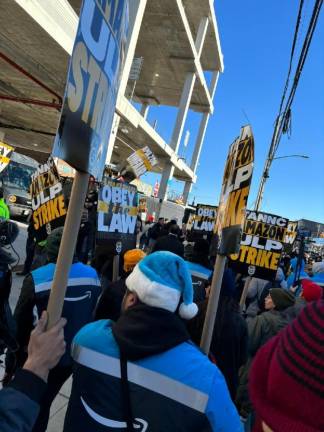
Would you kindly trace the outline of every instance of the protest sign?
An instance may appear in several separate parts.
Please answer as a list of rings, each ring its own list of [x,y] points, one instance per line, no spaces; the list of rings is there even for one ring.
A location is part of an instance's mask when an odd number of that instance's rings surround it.
[[[284,245],[284,251],[289,254],[293,251],[294,244],[297,238],[298,230],[298,222],[296,221],[289,221],[286,231]]]
[[[59,175],[53,159],[50,157],[45,164],[40,165],[32,176],[30,189],[32,201],[32,212],[34,234],[37,241],[38,242],[45,240],[52,230],[56,228],[64,225],[65,218],[67,210],[66,209],[65,202]]]
[[[101,180],[105,163],[109,138],[111,130],[124,54],[128,24],[128,4],[127,0],[102,1],[84,0],[80,15],[79,24],[70,63],[64,102],[60,123],[54,144],[53,155],[62,159],[77,170],[88,173]]]
[[[144,174],[148,171],[152,171],[153,168],[158,162],[155,156],[148,146],[147,146],[131,154],[127,159],[130,165],[136,176],[139,177]]]
[[[226,262],[226,255],[238,253],[240,246],[242,227],[244,223],[246,206],[252,177],[254,157],[254,140],[251,128],[250,126],[246,126],[241,129],[241,135],[230,147],[225,167],[220,200],[216,224],[214,232],[219,237],[219,248],[215,264],[209,299],[203,329],[200,348],[208,355],[212,338],[218,305],[224,271]]]
[[[116,180],[109,179],[104,186],[100,189],[98,199],[98,210],[97,245],[104,246],[111,251],[114,251],[118,242],[121,242],[121,250],[131,249],[136,247],[136,227],[138,208],[137,188],[132,185],[119,182]]]
[[[208,205],[201,204],[197,204],[196,211],[194,216],[192,230],[196,232],[207,233],[213,233],[217,217],[217,207]]]
[[[202,238],[210,239],[214,231],[217,217],[217,207],[203,204],[197,204],[195,213],[190,215],[186,226],[187,230],[188,240],[194,242]]]
[[[220,247],[218,252],[222,255],[237,253],[240,247],[241,232],[244,221],[245,211],[252,177],[254,157],[254,139],[250,125],[242,128],[240,137],[236,139],[230,147],[224,173],[221,194],[215,231],[218,234]]]
[[[231,256],[239,273],[267,280],[274,280],[280,261],[281,256],[284,246],[288,224],[288,219],[276,215],[255,211],[247,211],[239,253]]]
[[[0,141],[0,173],[6,168],[10,161],[10,159],[11,155],[14,150],[14,148]]]
[[[141,197],[139,198],[138,211],[140,213],[146,213],[147,211],[147,198],[145,197]]]
[[[80,225],[82,212],[88,187],[89,175],[93,175],[96,179],[101,180],[103,174],[115,110],[121,75],[124,60],[129,17],[128,10],[128,0],[83,0],[76,37],[69,67],[64,102],[59,125],[54,144],[53,155],[63,160],[73,167],[76,171],[65,225],[48,306],[49,319],[47,325],[50,329],[61,316],[70,267],[72,263]]]

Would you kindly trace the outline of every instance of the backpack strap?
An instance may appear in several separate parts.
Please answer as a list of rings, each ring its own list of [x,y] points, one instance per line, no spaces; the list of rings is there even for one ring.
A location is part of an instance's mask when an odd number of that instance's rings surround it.
[[[123,408],[127,426],[127,432],[134,432],[133,421],[132,407],[131,405],[129,385],[128,379],[127,366],[127,360],[121,355],[120,359],[121,375],[121,391]]]

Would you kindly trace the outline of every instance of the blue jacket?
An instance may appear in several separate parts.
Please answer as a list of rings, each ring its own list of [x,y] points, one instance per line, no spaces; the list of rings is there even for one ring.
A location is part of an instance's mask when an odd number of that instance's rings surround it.
[[[14,380],[5,388],[0,391],[0,428],[1,432],[31,432],[39,413],[39,405],[45,393],[46,387],[46,383],[41,379],[32,373],[26,370],[19,370],[16,374]]]
[[[64,330],[65,340],[67,344],[66,352],[59,364],[66,365],[71,362],[69,353],[72,341],[77,332],[85,325],[93,320],[93,314],[99,297],[101,292],[99,280],[95,269],[87,265],[78,262],[73,264],[70,269],[62,316],[68,320]],[[54,277],[56,264],[50,263],[31,272],[34,282],[37,312],[39,316],[47,307],[50,292]]]
[[[60,362],[60,366],[68,366],[72,365],[72,361],[69,348],[76,333],[86,324],[93,320],[93,313],[98,299],[101,292],[100,283],[96,271],[91,267],[78,262],[71,265],[62,316],[67,319],[67,324],[64,329],[67,346],[66,352]],[[25,348],[28,344],[30,334],[34,326],[35,322],[45,309],[46,311],[56,265],[52,262],[35,270],[25,278],[23,284],[17,304],[14,315],[17,325],[17,330],[16,337],[20,348],[17,354],[18,358],[18,366],[22,366],[25,360]],[[7,368],[10,368],[11,359],[7,360]]]
[[[224,378],[219,371],[198,348],[191,343],[185,342],[163,353],[134,362],[128,362],[128,380],[134,419],[134,427],[140,431],[181,432],[201,431],[232,432],[241,432],[242,428],[238,414],[231,400]],[[86,326],[75,336],[72,353],[75,363],[72,391],[65,421],[64,432],[80,431],[85,432],[125,431],[126,425],[122,407],[119,350],[112,332],[112,322],[108,320],[101,320]]]
[[[295,276],[295,274],[297,266],[297,258],[293,258],[291,261],[292,272],[291,273],[288,277],[287,282],[287,289],[289,289],[293,284]],[[300,279],[301,279],[309,278],[309,275],[305,272],[304,267],[305,269],[305,263],[303,259],[301,263]]]

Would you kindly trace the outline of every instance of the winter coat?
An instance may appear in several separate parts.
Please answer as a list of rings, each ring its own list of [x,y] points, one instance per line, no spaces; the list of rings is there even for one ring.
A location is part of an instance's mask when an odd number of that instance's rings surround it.
[[[239,369],[246,363],[248,355],[248,334],[247,325],[239,310],[239,306],[235,307],[235,303],[228,298],[221,296],[218,308],[211,344],[210,351],[225,379],[233,401],[235,398],[239,380]],[[199,346],[207,308],[208,300],[199,304],[199,313],[193,320],[188,321],[188,329],[193,341]]]
[[[10,218],[10,214],[9,209],[3,198],[1,198],[0,201],[0,218],[7,220]]]
[[[67,289],[64,304],[62,316],[68,320],[64,330],[67,345],[66,352],[60,361],[59,365],[66,366],[71,365],[72,361],[69,354],[70,346],[74,336],[82,327],[93,319],[93,313],[99,296],[101,292],[100,283],[96,271],[91,267],[78,262],[72,265],[70,270]],[[56,265],[54,263],[50,263],[33,271],[25,277],[14,315],[17,325],[17,341],[20,347],[18,354],[18,366],[22,366],[26,358],[26,347],[35,322],[44,310],[46,310],[52,284]]]
[[[258,278],[252,278],[250,282],[248,287],[247,300],[249,303],[247,308],[246,313],[248,317],[256,317],[260,310],[259,304],[262,293],[265,287],[269,281]]]
[[[97,320],[106,319],[110,319],[113,321],[117,321],[121,313],[121,309],[122,301],[127,289],[125,281],[126,278],[122,278],[115,282],[108,281],[108,279],[104,278],[102,280],[102,294],[99,299],[95,312],[94,319]]]
[[[12,382],[5,388],[0,391],[0,428],[1,432],[30,432],[35,424],[39,411],[39,406],[44,394],[46,390],[46,383],[41,379],[29,371],[25,370],[19,370],[16,374]]]
[[[164,226],[158,223],[157,223],[150,227],[149,232],[148,230],[149,239],[156,240],[160,237],[165,235],[166,232]]]
[[[177,322],[176,327],[184,325],[178,316],[162,309],[143,306],[130,308],[115,324],[108,320],[97,321],[84,327],[74,339],[73,356],[75,363],[72,391],[65,420],[64,432],[80,431],[85,432],[104,432],[126,429],[125,397],[129,396],[132,415],[129,417],[137,430],[151,432],[168,432],[173,431],[182,432],[200,431],[237,432],[242,431],[239,417],[231,400],[223,376],[201,351],[188,340],[181,342],[176,342],[178,334],[185,335],[185,331],[174,327],[173,323]],[[128,331],[124,332],[117,329],[130,314],[138,312],[145,314],[138,319],[129,323]],[[120,351],[123,357],[132,358],[126,364],[120,360]],[[173,347],[167,349],[169,338],[173,339]],[[149,309],[153,310],[148,320]]]
[[[240,370],[240,381],[236,399],[236,403],[242,416],[245,416],[252,411],[252,406],[248,394],[248,377],[253,358],[259,349],[271,338],[277,334],[294,319],[294,314],[292,310],[290,314],[287,310],[281,311],[271,310],[263,313],[253,318],[247,318],[249,341],[249,358],[245,366]]]
[[[289,324],[290,320],[289,316],[283,311],[270,310],[256,317],[251,319],[247,319],[249,338],[249,353],[252,358],[261,347],[272,337],[276,335],[278,332]]]
[[[154,246],[153,245],[152,254],[153,252],[162,251],[168,251],[173,253],[183,258],[184,254],[184,244],[179,241],[177,236],[173,234],[167,234],[169,235],[158,238]]]

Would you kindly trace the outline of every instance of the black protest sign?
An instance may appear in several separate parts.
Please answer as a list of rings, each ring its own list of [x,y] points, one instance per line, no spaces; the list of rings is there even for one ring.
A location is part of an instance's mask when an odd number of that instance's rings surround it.
[[[197,204],[195,213],[190,215],[187,225],[188,235],[188,241],[196,241],[201,238],[210,239],[214,231],[217,217],[217,207],[209,205],[201,204]]]
[[[239,253],[235,255],[231,255],[231,259],[235,262],[238,272],[262,279],[271,280],[275,278],[284,246],[288,224],[288,219],[275,215],[262,212],[251,211],[247,211]]]
[[[77,170],[91,174],[98,179],[102,177],[113,120],[124,57],[128,26],[128,0],[84,0],[80,15],[78,28],[69,68],[63,109],[53,151],[53,155],[65,161]]]
[[[244,222],[246,206],[252,178],[254,158],[254,140],[251,128],[250,126],[246,126],[241,129],[241,134],[230,147],[223,178],[221,194],[215,231],[219,239],[219,254],[226,255],[239,252],[242,227]]]
[[[201,204],[197,204],[196,211],[193,221],[192,229],[194,232],[210,234],[214,232],[217,216],[217,206],[212,206]]]
[[[298,231],[298,222],[296,221],[289,221],[288,226],[286,231],[285,240],[284,251],[287,253],[291,253],[293,249],[295,241],[297,237]]]
[[[30,189],[32,200],[32,212],[34,235],[37,241],[37,242],[44,241],[51,232],[54,229],[64,225],[66,213],[67,211],[59,175],[53,159],[50,157],[46,163],[39,166],[35,173],[32,176]]]
[[[106,247],[111,251],[118,253],[126,250],[136,248],[136,226],[138,210],[138,204],[137,187],[126,183],[122,183],[115,180],[109,179],[104,186],[101,187],[98,197],[97,234],[97,245]]]

